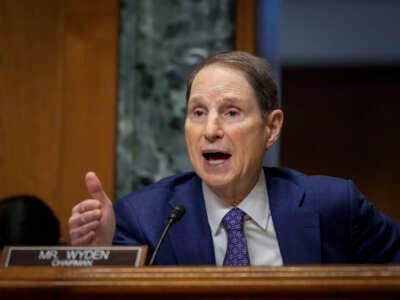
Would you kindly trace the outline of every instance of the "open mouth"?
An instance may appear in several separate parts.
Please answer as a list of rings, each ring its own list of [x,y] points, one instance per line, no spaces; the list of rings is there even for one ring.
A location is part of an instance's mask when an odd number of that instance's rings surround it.
[[[232,156],[231,154],[223,152],[206,152],[208,153],[203,153],[203,157],[211,164],[215,165],[220,164],[224,162]]]

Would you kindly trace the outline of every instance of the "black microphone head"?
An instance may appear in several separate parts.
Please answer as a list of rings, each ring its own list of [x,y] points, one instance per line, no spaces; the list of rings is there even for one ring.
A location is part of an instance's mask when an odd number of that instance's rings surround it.
[[[185,213],[185,207],[182,205],[176,205],[171,211],[169,216],[168,218],[170,222],[174,223],[180,220]]]

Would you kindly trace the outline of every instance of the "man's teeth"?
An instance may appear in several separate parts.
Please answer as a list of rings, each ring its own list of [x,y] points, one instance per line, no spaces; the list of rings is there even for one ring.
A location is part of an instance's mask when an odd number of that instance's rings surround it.
[[[210,164],[215,165],[223,163],[225,160],[223,159],[210,159],[209,162]]]

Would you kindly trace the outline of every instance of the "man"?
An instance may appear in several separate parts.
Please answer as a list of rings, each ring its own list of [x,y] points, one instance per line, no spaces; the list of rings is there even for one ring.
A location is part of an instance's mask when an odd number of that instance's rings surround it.
[[[185,137],[190,160],[195,171],[167,178],[116,202],[113,210],[111,202],[102,189],[100,181],[92,171],[86,175],[86,185],[93,199],[86,200],[74,207],[69,221],[71,245],[148,245],[151,253],[155,249],[171,209],[178,204],[186,206],[186,214],[170,231],[158,254],[155,263],[165,265],[267,265],[333,263],[377,263],[400,262],[400,232],[398,224],[374,209],[357,190],[351,181],[323,176],[309,176],[287,169],[262,167],[264,153],[279,137],[283,121],[283,113],[278,107],[277,87],[272,79],[266,63],[261,59],[243,52],[227,52],[212,56],[193,72],[188,81],[187,92],[187,111],[185,125]]]

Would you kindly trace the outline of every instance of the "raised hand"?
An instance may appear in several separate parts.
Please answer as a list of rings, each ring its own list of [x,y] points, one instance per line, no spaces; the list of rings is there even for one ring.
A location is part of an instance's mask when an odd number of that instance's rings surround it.
[[[85,177],[86,186],[88,191],[92,198],[83,201],[76,205],[72,210],[72,214],[68,222],[71,245],[76,246],[111,246],[115,228],[115,217],[111,200],[109,198],[104,191],[100,181],[94,172],[88,172]]]

